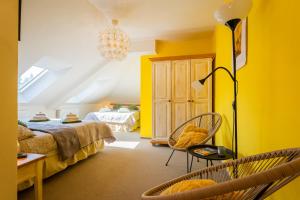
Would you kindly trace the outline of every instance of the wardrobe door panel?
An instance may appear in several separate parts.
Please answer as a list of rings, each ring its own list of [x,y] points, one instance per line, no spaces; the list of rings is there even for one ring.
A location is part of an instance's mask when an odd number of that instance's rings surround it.
[[[175,102],[172,102],[172,131],[173,131],[183,123],[187,121],[188,119],[189,114],[190,110],[189,107],[189,103],[188,103],[184,101],[180,102],[179,101]]]
[[[154,94],[154,99],[158,99],[159,100],[163,99],[170,100],[171,98],[171,62],[169,61],[160,61],[162,62],[157,62],[153,63],[153,68],[154,84],[153,88]]]
[[[172,100],[175,101],[186,101],[189,99],[190,93],[190,60],[175,60],[177,61],[172,61]]]
[[[204,100],[205,101],[196,101],[192,102],[191,109],[191,113],[192,117],[194,117],[204,113],[211,112],[208,109],[208,102]]]
[[[171,71],[171,61],[161,61],[153,63],[153,131],[154,131],[153,135],[153,139],[159,139],[160,141],[164,140],[164,143],[167,143],[167,138],[171,131],[171,84],[172,84],[171,80],[172,76]]]
[[[192,89],[191,92],[191,98],[193,106],[192,107],[192,116],[196,116],[203,113],[211,112],[212,110],[212,77],[211,77],[206,80],[206,81],[203,88],[200,90]],[[210,73],[212,69],[212,60],[211,58],[207,58],[205,59],[192,59],[191,62],[191,83],[196,80],[198,80],[202,79],[208,75],[208,73]]]
[[[188,101],[189,101],[190,95],[190,60],[174,60],[176,61],[172,61],[172,130],[173,132],[176,128],[189,119],[190,115],[190,109]]]
[[[154,120],[155,134],[155,138],[161,138],[159,139],[165,138],[169,137],[168,136],[171,132],[171,107],[170,102],[166,101],[158,101],[156,102],[155,103],[155,116]]]

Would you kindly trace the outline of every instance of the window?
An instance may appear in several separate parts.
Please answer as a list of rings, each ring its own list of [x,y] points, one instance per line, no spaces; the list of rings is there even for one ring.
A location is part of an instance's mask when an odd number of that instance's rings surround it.
[[[25,90],[36,81],[46,74],[48,71],[48,69],[40,68],[41,67],[31,66],[26,72],[22,74],[19,78],[18,84],[19,92],[23,92]]]

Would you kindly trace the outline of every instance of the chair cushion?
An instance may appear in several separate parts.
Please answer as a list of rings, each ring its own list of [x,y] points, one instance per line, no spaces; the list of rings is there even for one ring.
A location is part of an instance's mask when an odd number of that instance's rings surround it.
[[[213,180],[209,179],[196,179],[192,180],[187,180],[181,181],[173,185],[166,189],[162,192],[161,191],[160,195],[170,195],[176,193],[187,191],[199,188],[201,188],[212,185],[216,184],[217,183]]]
[[[208,134],[208,130],[203,128],[197,127],[199,126],[191,125],[192,124],[188,125],[184,128],[183,132],[194,131],[198,132],[202,132]]]
[[[174,147],[179,148],[187,148],[194,145],[200,144],[203,140],[207,138],[208,134],[208,130],[192,125],[188,125],[183,131],[180,135]]]

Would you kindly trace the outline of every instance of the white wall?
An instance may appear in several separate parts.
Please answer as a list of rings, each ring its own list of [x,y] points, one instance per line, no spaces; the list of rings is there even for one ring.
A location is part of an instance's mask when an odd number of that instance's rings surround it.
[[[51,117],[55,117],[55,110],[62,108],[66,110],[60,113],[71,112],[77,113],[82,116],[87,112],[97,110],[99,102],[108,100],[113,102],[138,103],[140,94],[140,57],[141,53],[130,53],[126,59],[120,62],[108,62],[102,58],[97,48],[99,32],[105,28],[107,23],[105,18],[100,11],[95,8],[88,0],[27,0],[23,2],[22,15],[21,41],[19,44],[19,74],[21,74],[34,64],[40,67],[46,67],[58,72],[64,72],[52,79],[52,82],[42,83],[47,79],[43,78],[22,94],[19,98],[19,117],[24,118],[32,117],[36,112],[45,112]],[[36,88],[44,88],[40,91]],[[72,103],[69,106],[67,102]]]
[[[56,109],[54,109],[48,108],[42,105],[37,105],[19,104],[18,117],[18,119],[26,121],[31,119],[36,113],[42,112],[46,114],[49,118],[65,118],[66,115],[70,113],[76,114],[78,115],[80,119],[85,119],[84,118],[88,113],[93,111],[97,111],[102,107],[109,104],[109,102],[103,101],[103,102],[96,104],[68,104],[60,106]],[[57,113],[59,113],[59,116],[57,116]]]
[[[140,101],[140,56],[143,54],[147,54],[145,53],[131,53],[126,60],[122,65],[119,65],[119,71],[120,71],[118,80],[110,95],[107,96],[106,99],[113,102],[130,103],[139,103]]]
[[[55,118],[55,110],[47,109],[45,106],[41,105],[36,105],[20,104],[19,102],[18,109],[18,119],[28,121],[26,120],[30,120],[36,113],[42,112],[45,113],[48,117],[53,118]]]
[[[100,12],[93,7],[87,0],[42,0],[27,0],[23,1],[22,14],[21,42],[19,44],[19,73],[23,72],[46,56],[54,59],[59,62],[64,63],[72,69],[39,95],[32,99],[30,103],[48,105],[53,101],[58,98],[72,88],[79,82],[83,80],[101,66],[103,60],[97,49],[98,35],[104,22]]]
[[[140,53],[129,53],[126,59],[119,61],[110,62],[108,63],[92,77],[92,79],[87,81],[87,84],[83,83],[85,86],[85,88],[76,87],[74,94],[70,96],[74,103],[80,103],[75,101],[77,100],[86,103],[95,103],[99,102],[99,99],[104,99],[112,102],[135,103],[139,103],[140,95],[140,56],[146,52]]]

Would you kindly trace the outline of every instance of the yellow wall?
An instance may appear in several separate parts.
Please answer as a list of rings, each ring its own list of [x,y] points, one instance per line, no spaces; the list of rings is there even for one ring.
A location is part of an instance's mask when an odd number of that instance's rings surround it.
[[[300,85],[299,81],[300,69],[300,64],[297,58],[299,57],[300,35],[300,26],[298,14],[300,5],[299,1],[295,0],[254,0],[254,5],[248,19],[248,62],[246,66],[238,71],[239,90],[238,99],[238,125],[239,135],[238,144],[240,156],[244,156],[284,148],[300,146],[300,135],[298,130],[300,107]],[[223,114],[224,120],[221,130],[217,135],[217,144],[223,144],[227,146],[231,144],[232,111],[231,107],[232,97],[232,83],[226,75],[222,73],[218,73],[216,77],[216,111]],[[216,29],[216,66],[231,66],[231,37],[229,29],[219,24]],[[288,200],[299,199],[300,180],[298,179],[273,195],[270,199],[283,199]]]
[[[0,76],[0,89],[1,93],[0,108],[1,112],[0,119],[1,128],[0,129],[0,175],[1,179],[0,184],[0,200],[12,200],[16,199],[16,141],[17,119],[17,52],[18,54],[17,41],[17,13],[18,9],[17,0],[2,0],[0,8],[0,22],[1,26],[0,37],[0,67],[1,71]]]
[[[203,54],[208,53],[213,53],[214,51],[213,32],[204,36],[202,36],[196,39],[191,40],[173,41],[156,41],[156,47],[157,55],[146,55],[141,57],[141,98],[140,102],[141,106],[141,127],[140,131],[141,137],[152,138],[152,75],[151,77],[152,71],[152,65],[149,58],[154,57],[172,56],[183,55]]]

